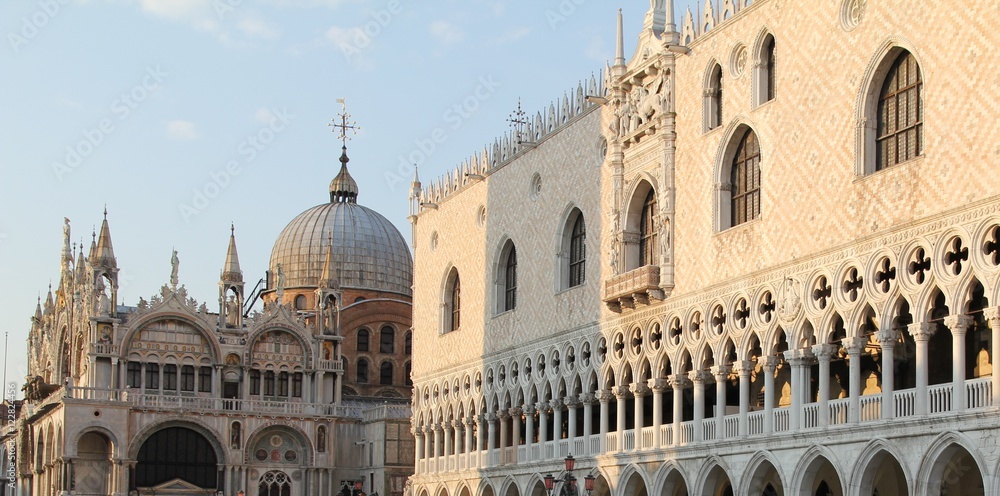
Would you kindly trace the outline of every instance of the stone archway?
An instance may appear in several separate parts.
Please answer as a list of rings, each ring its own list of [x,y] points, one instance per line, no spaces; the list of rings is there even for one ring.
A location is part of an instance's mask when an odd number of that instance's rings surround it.
[[[628,478],[624,485],[622,496],[648,496],[648,491],[644,480],[638,472],[633,472]]]
[[[170,426],[161,429],[146,438],[138,451],[136,467],[132,479],[133,489],[138,490],[139,494],[175,494],[179,496],[195,494],[211,494],[222,487],[218,466],[219,455],[216,451],[212,442],[199,432],[185,426]]]
[[[75,479],[75,494],[80,496],[97,495],[105,495],[111,492],[109,477],[112,472],[112,443],[105,434],[97,432],[87,432],[80,437],[76,450],[77,457],[73,464]]]
[[[721,466],[716,465],[709,472],[705,480],[702,491],[702,496],[734,496],[734,489],[728,475]]]
[[[905,474],[897,459],[891,454],[885,450],[881,450],[869,459],[868,464],[864,469],[860,483],[860,494],[864,495],[873,494],[885,495],[896,494],[910,494]]]
[[[802,472],[802,481],[796,494],[799,496],[845,496],[838,473],[833,464],[824,455],[817,455],[807,464]]]
[[[941,451],[927,473],[919,477],[927,477],[924,482],[926,489],[922,494],[937,496],[984,496],[985,492],[983,476],[976,461],[966,449],[958,444],[952,444]]]
[[[760,459],[749,476],[747,494],[751,496],[784,496],[785,492],[780,476],[773,464],[768,459]]]
[[[661,496],[688,496],[689,492],[684,478],[678,470],[672,469],[666,478],[661,492]]]

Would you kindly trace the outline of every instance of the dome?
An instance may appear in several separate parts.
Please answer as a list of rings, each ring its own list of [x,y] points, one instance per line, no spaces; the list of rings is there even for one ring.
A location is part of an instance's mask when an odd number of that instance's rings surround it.
[[[285,280],[284,287],[318,287],[322,278],[328,243],[331,238],[333,246],[331,262],[341,287],[382,291],[411,295],[412,273],[412,260],[407,244],[402,236],[391,222],[375,211],[352,202],[343,201],[323,204],[307,210],[295,217],[285,228],[275,242],[268,267],[276,277],[278,264],[281,264]]]

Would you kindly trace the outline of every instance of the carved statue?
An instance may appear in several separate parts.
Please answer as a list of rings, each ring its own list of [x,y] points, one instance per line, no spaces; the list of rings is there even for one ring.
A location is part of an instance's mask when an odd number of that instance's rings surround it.
[[[22,388],[25,399],[36,402],[43,400],[59,388],[59,385],[47,384],[42,377],[37,375],[28,379]]]
[[[671,244],[670,237],[670,219],[668,215],[665,211],[660,211],[659,228],[659,241],[661,253],[661,262],[669,262],[670,258],[670,248]]]
[[[240,449],[241,439],[241,424],[238,422],[233,422],[231,428],[231,449]]]
[[[103,277],[99,277],[97,280],[96,290],[98,294],[97,314],[106,316],[110,314],[111,306],[111,302],[106,290],[106,286],[104,283]]]
[[[239,327],[240,306],[234,295],[230,295],[226,303],[226,323],[228,327]]]
[[[171,264],[172,268],[170,280],[171,285],[175,287],[178,283],[178,275],[179,263],[178,252],[175,250],[173,250],[171,260]]]
[[[63,235],[64,247],[64,251],[70,253],[70,219],[64,217]]]
[[[326,452],[326,426],[320,425],[317,429],[317,435],[316,444],[318,452]]]
[[[283,291],[285,283],[285,277],[282,266],[279,262],[276,269],[277,275],[276,273],[277,281],[277,288]]]
[[[336,326],[337,313],[336,302],[335,300],[328,300],[325,305],[324,314],[324,329],[330,331],[334,331]]]

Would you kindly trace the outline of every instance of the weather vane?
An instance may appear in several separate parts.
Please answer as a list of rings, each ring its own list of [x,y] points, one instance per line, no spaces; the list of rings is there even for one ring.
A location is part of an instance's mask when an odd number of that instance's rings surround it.
[[[526,113],[521,109],[521,100],[519,97],[518,101],[517,110],[511,113],[507,120],[510,123],[516,134],[518,144],[522,143],[523,126],[529,122],[525,118]]]
[[[350,117],[346,110],[346,103],[344,98],[340,98],[336,101],[342,105],[342,113],[337,114],[341,123],[337,123],[337,119],[332,119],[329,126],[334,128],[334,133],[339,132],[340,134],[339,138],[342,142],[345,149],[346,147],[346,142],[351,139],[348,135],[348,130],[349,130],[356,134],[360,127],[356,125],[356,121],[349,121]]]

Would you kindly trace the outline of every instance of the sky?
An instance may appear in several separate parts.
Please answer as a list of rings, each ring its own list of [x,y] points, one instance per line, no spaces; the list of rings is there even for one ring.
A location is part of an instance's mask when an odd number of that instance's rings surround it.
[[[351,173],[360,186],[359,203],[381,212],[409,239],[407,191],[415,162],[426,185],[511,128],[507,120],[519,104],[530,116],[592,76],[597,77],[614,55],[616,11],[623,9],[626,58],[632,53],[649,2],[593,0],[496,1],[468,0],[34,0],[0,3],[0,159],[0,330],[9,334],[5,378],[19,386],[26,373],[26,340],[38,296],[44,299],[49,284],[58,284],[64,217],[71,219],[72,241],[89,247],[93,229],[99,229],[105,207],[120,271],[120,303],[131,305],[156,293],[169,280],[171,251],[178,250],[180,281],[194,298],[216,311],[219,277],[233,224],[248,292],[266,270],[273,243],[286,224],[302,211],[329,200],[327,186],[339,169],[340,143],[328,125],[341,111],[341,97],[359,130],[348,143]],[[675,1],[677,23],[695,1]]]

